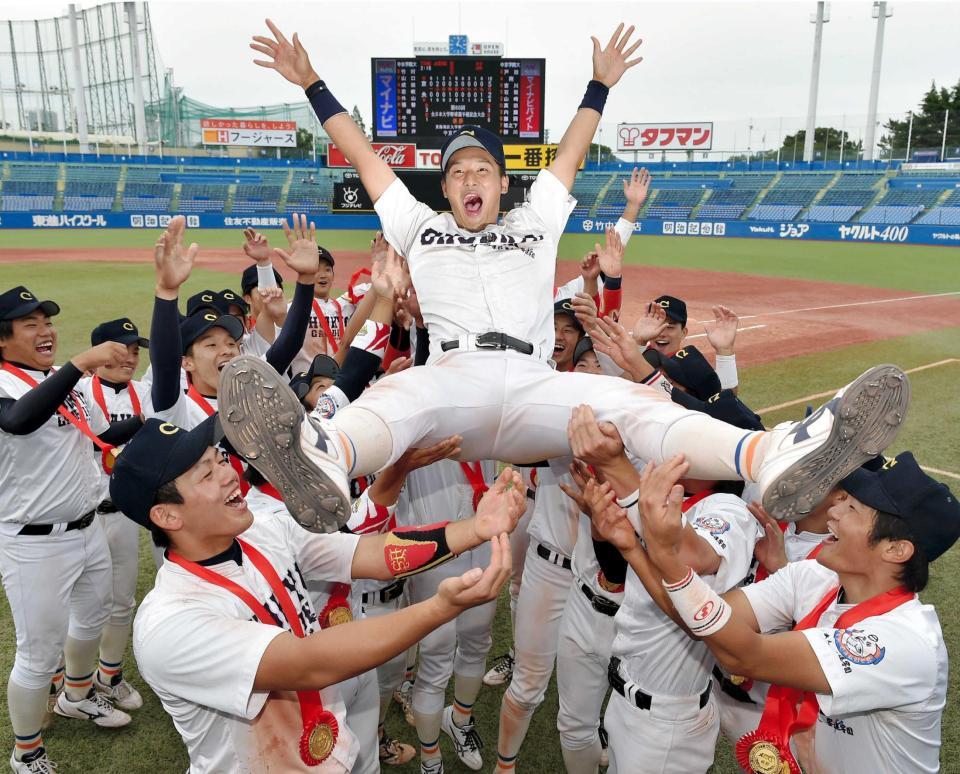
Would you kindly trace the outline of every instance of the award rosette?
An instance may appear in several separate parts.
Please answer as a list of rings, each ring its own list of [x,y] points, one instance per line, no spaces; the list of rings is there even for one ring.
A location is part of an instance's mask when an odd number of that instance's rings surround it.
[[[736,744],[736,755],[739,763],[743,770],[755,774],[802,774],[801,770],[787,744],[778,741],[771,735],[758,729],[743,736]]]
[[[329,757],[336,745],[339,729],[335,716],[329,710],[322,710],[310,720],[305,722],[300,741],[300,755],[305,764],[309,766],[316,766],[321,764]]]
[[[350,585],[337,583],[334,588],[325,606],[318,616],[320,626],[324,629],[354,621],[348,597]]]

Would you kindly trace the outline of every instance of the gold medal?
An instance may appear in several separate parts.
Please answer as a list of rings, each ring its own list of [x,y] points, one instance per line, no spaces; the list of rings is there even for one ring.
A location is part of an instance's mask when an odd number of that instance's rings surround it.
[[[336,742],[336,737],[332,728],[328,723],[318,723],[311,731],[308,740],[308,748],[311,756],[315,759],[321,762],[327,758],[333,750]]]
[[[789,764],[783,759],[777,746],[771,742],[762,740],[753,744],[750,749],[748,758],[751,771],[757,774],[789,774],[790,770]]]
[[[338,606],[329,611],[327,618],[327,626],[330,627],[352,622],[353,620],[352,612],[350,608],[345,606]]]
[[[745,676],[737,675],[731,675],[729,678],[730,683],[736,686],[743,684],[747,679]]]

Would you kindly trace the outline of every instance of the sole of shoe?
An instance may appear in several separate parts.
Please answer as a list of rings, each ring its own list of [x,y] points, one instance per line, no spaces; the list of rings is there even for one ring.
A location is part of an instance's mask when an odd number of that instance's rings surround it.
[[[250,356],[241,356],[228,363],[221,372],[218,396],[221,426],[232,447],[277,488],[295,521],[308,531],[320,533],[336,532],[348,521],[351,506],[331,477],[308,459],[300,447],[301,424],[305,411],[296,396],[276,371],[266,361]]]
[[[881,365],[868,370],[847,387],[836,408],[834,424],[826,441],[783,471],[767,488],[763,496],[763,507],[776,519],[782,521],[796,521],[812,511],[839,482],[862,464],[884,451],[895,438],[906,417],[911,391],[909,380],[902,370],[892,365]]]

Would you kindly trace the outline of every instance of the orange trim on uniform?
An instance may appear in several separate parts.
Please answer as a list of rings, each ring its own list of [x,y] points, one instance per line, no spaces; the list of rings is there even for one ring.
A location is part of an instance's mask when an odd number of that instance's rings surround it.
[[[748,443],[745,453],[745,470],[749,479],[754,481],[755,477],[753,471],[753,461],[757,445],[763,436],[763,433],[758,432]]]
[[[18,739],[15,743],[16,748],[26,751],[30,751],[39,747],[43,744],[42,736],[38,734],[35,740],[28,742],[23,742]]]

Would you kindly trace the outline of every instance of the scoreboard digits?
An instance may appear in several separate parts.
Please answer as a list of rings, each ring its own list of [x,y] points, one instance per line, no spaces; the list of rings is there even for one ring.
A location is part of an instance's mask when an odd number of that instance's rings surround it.
[[[466,124],[476,124],[499,134],[505,142],[543,143],[543,116],[545,59],[504,59],[497,57],[419,57],[402,59],[372,59],[373,89],[374,140],[406,140],[418,138],[443,138]]]

